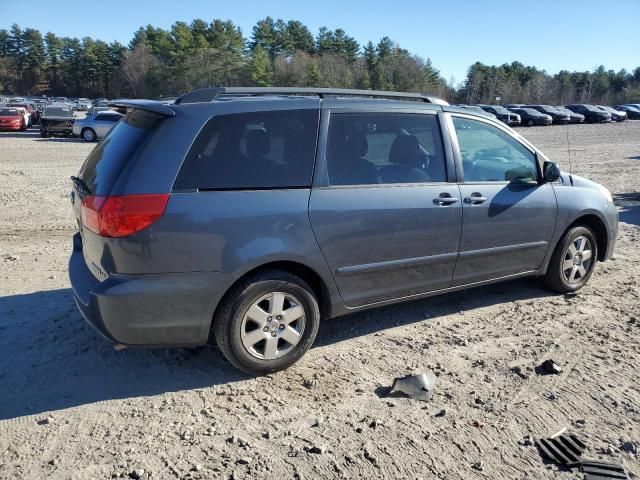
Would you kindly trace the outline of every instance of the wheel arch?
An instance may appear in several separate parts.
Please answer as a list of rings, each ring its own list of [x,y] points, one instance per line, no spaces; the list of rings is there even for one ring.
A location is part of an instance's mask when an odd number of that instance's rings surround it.
[[[216,307],[212,316],[208,342],[210,343],[214,342],[213,322],[217,315],[220,307],[231,293],[236,285],[248,278],[264,271],[275,270],[284,271],[290,273],[299,277],[307,283],[311,288],[317,299],[321,314],[321,318],[327,318],[331,316],[332,309],[331,302],[331,294],[327,285],[321,275],[309,266],[299,262],[290,260],[274,260],[255,267],[245,272],[234,281],[227,289],[221,298]]]
[[[608,247],[609,237],[607,228],[605,223],[601,218],[594,214],[586,214],[579,217],[571,223],[563,233],[562,238],[563,238],[567,231],[570,229],[580,225],[589,227],[594,232],[596,239],[598,254],[598,260],[603,261],[605,260]]]
[[[82,137],[84,131],[89,130],[93,131],[96,138],[97,138],[97,134],[95,130],[95,129],[90,126],[82,126],[80,132],[80,136]]]

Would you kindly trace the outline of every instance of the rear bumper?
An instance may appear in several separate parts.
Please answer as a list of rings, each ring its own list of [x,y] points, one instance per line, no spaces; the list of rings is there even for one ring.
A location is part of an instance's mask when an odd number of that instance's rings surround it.
[[[235,279],[231,275],[217,272],[199,272],[135,275],[112,275],[103,281],[96,279],[86,265],[83,255],[80,234],[73,236],[73,250],[69,263],[69,277],[78,309],[87,322],[109,341],[129,345],[161,346],[176,345],[202,345],[207,342],[212,318],[218,302]]]

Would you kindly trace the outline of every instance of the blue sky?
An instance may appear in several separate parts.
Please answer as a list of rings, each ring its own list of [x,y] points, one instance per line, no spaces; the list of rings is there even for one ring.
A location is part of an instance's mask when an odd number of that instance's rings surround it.
[[[269,15],[276,18],[301,20],[315,33],[323,25],[333,29],[341,27],[362,44],[370,40],[376,41],[386,35],[410,51],[424,57],[430,57],[445,78],[455,77],[456,82],[463,81],[467,67],[477,60],[490,65],[518,60],[554,73],[562,69],[575,70],[591,70],[602,63],[606,68],[630,70],[640,65],[640,0],[476,0],[460,1],[396,0],[383,2],[354,0],[292,0],[274,1],[238,0],[234,1],[194,0],[169,1],[163,0],[109,0],[96,2],[36,0],[25,2],[0,0],[0,28],[9,28],[12,23],[39,29],[43,33],[51,31],[61,36],[90,36],[107,41],[117,40],[127,44],[137,27],[148,24],[167,29],[176,20],[190,21],[197,17],[209,21],[215,18],[230,19],[240,26],[248,38],[256,21]]]

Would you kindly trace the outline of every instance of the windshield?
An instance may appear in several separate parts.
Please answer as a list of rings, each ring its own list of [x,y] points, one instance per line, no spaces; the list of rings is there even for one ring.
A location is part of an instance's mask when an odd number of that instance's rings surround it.
[[[494,111],[499,114],[508,114],[509,112],[507,109],[501,106],[490,106],[490,108]]]
[[[96,147],[90,153],[81,169],[79,176],[85,183],[92,194],[97,195],[107,195],[118,176],[126,164],[134,155],[156,125],[161,121],[161,117],[139,110],[131,110],[121,121],[116,124]]]
[[[524,112],[531,116],[538,116],[542,115],[541,112],[531,108],[516,108],[518,109],[513,109],[515,112],[520,113]]]
[[[6,109],[2,108],[4,109],[0,109],[0,116],[19,116],[19,114],[18,110],[14,109]]]
[[[70,110],[62,108],[56,107],[47,107],[49,108],[45,108],[44,113],[45,116],[53,116],[68,117],[72,118],[73,114]]]

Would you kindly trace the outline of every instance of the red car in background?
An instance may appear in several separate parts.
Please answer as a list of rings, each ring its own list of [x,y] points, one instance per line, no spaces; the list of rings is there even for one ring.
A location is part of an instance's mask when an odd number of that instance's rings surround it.
[[[28,112],[30,120],[28,126],[34,125],[39,123],[39,119],[40,115],[37,109],[33,104],[29,103],[8,103],[6,107],[20,107],[24,108]]]
[[[25,130],[27,127],[23,114],[20,109],[16,108],[0,108],[0,130],[5,130],[14,131]]]
[[[21,107],[25,109],[29,115],[29,123],[27,127],[34,125],[40,121],[40,113],[36,107],[31,103],[7,103],[7,107]]]

